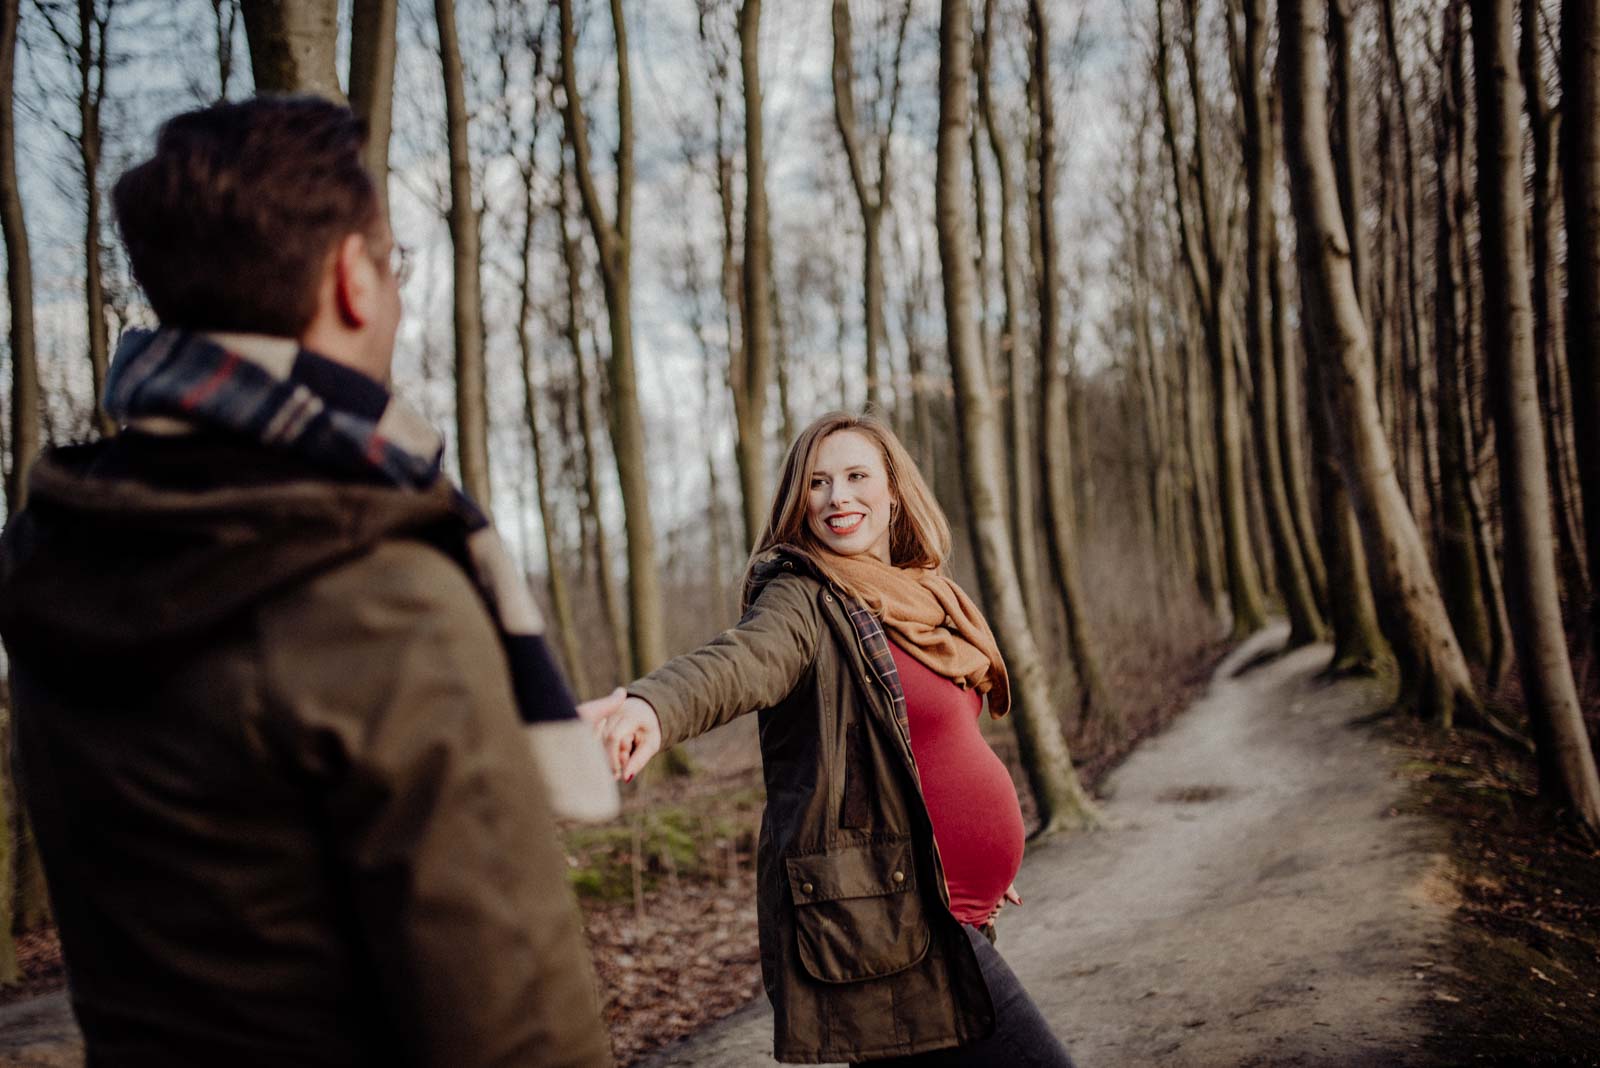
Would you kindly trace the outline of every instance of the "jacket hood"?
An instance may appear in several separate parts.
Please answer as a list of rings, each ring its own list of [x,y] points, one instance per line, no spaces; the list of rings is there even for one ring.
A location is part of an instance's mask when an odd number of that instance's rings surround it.
[[[0,535],[0,632],[14,656],[32,650],[73,649],[77,658],[111,659],[155,668],[272,593],[368,549],[387,536],[425,530],[452,519],[449,489],[418,491],[364,483],[342,483],[306,478],[215,488],[174,488],[103,475],[96,470],[111,442],[53,450],[40,458],[31,472],[28,504]]]

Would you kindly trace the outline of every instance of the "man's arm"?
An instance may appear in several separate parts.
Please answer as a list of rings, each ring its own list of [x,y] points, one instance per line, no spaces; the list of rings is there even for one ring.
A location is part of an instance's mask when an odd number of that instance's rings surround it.
[[[595,980],[542,783],[515,712],[504,656],[489,618],[465,575],[443,555],[419,544],[395,543],[315,581],[274,619],[263,621],[263,643],[269,654],[269,691],[315,778],[325,785],[325,813],[336,862],[351,889],[358,932],[374,960],[395,1023],[424,1064],[471,1065],[609,1066],[609,1042],[600,1022]]]

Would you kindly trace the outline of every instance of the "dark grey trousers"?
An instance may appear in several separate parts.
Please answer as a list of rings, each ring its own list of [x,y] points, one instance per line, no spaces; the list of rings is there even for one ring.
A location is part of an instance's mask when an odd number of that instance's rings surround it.
[[[967,924],[964,929],[971,940],[995,1009],[996,1023],[994,1031],[987,1037],[958,1047],[902,1057],[862,1062],[872,1068],[1074,1068],[1074,1063],[1012,971],[991,942],[977,929]]]

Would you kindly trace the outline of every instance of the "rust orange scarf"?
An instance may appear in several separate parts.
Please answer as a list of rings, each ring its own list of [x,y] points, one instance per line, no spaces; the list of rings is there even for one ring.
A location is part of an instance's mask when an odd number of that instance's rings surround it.
[[[1008,675],[992,631],[974,602],[955,582],[928,569],[895,567],[867,554],[847,556],[824,552],[822,563],[865,601],[904,650],[935,672],[966,688],[988,695],[990,714],[997,718],[1008,712],[1010,700]]]

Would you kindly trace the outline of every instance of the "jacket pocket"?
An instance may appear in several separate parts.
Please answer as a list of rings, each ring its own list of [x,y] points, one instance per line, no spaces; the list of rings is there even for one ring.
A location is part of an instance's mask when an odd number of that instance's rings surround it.
[[[818,981],[844,983],[882,977],[910,968],[924,957],[932,940],[920,894],[916,892],[914,855],[909,835],[840,846],[817,853],[790,856],[784,859],[795,909],[799,959],[807,972]]]

